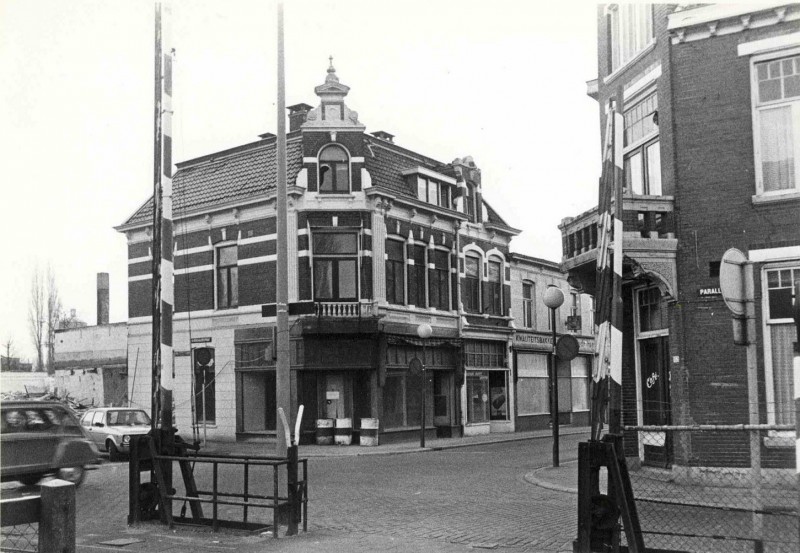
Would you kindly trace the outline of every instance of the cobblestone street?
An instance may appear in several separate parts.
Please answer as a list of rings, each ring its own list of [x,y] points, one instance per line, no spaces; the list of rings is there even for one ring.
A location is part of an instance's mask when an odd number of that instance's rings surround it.
[[[550,552],[571,551],[571,540],[575,538],[576,495],[544,489],[525,481],[525,474],[551,463],[551,440],[544,438],[420,453],[312,458],[309,462],[310,491],[309,532],[295,538],[274,540],[258,536],[244,536],[221,533],[214,535],[183,529],[171,533],[160,527],[127,528],[127,463],[107,464],[91,473],[78,493],[78,542],[80,551],[120,550],[99,544],[107,539],[130,537],[145,540],[125,547],[125,551],[222,551],[232,549],[282,551],[462,551],[486,548]],[[562,463],[575,458],[580,435],[562,436]],[[220,488],[237,486],[240,476],[220,470]],[[203,471],[198,471],[198,481],[203,482]]]

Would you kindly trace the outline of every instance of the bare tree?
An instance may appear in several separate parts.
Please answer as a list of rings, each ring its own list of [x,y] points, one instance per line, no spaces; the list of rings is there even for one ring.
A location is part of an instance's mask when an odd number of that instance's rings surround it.
[[[48,353],[47,368],[49,375],[54,373],[55,356],[54,354],[55,346],[55,330],[59,327],[62,311],[62,307],[52,267],[48,265],[47,274],[47,346]]]
[[[14,353],[13,340],[10,336],[2,343],[2,348],[5,352],[4,358],[5,360],[5,370],[11,370],[12,362],[11,360]]]
[[[45,285],[41,272],[38,266],[34,268],[31,284],[31,291],[28,316],[30,337],[36,351],[36,370],[44,370],[45,366],[44,359],[44,344],[46,336],[46,311],[47,307]]]

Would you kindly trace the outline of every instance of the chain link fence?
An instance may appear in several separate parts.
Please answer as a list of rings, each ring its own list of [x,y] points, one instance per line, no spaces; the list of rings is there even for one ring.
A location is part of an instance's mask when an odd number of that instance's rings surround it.
[[[787,425],[709,425],[697,427],[662,426],[630,426],[625,428],[625,446],[634,497],[647,549],[684,552],[778,552],[797,553],[800,549],[800,487],[795,467],[794,434]],[[630,456],[634,449],[639,455]]]
[[[38,523],[31,523],[12,526],[3,526],[0,530],[0,551],[7,552],[15,552],[34,553],[38,552]]]

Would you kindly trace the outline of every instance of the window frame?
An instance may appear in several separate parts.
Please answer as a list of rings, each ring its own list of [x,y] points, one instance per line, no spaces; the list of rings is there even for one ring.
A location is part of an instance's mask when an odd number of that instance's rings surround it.
[[[433,249],[428,249],[428,269],[427,273],[428,281],[428,306],[443,311],[450,311],[452,303],[450,285],[451,281],[450,274],[450,251],[445,248],[434,247]],[[445,266],[441,268],[436,266],[437,256],[444,255]],[[436,292],[436,297],[438,301],[434,302],[434,289]]]
[[[660,144],[660,130],[658,124],[654,122],[654,130],[623,146],[623,184],[625,193],[634,196],[650,195],[663,196],[663,181]],[[624,126],[623,133],[626,141],[628,128],[625,116],[652,98],[654,102],[654,109],[645,118],[657,117],[659,107],[658,102],[658,90],[655,86],[647,88],[637,95],[624,110],[623,117]],[[641,171],[640,180],[642,187],[642,192],[635,192],[632,186],[628,186],[628,176],[631,165],[629,160],[638,154],[641,158],[640,171]],[[652,186],[650,175],[651,159],[650,148],[654,146],[658,149],[658,166],[659,172],[658,193],[653,193]],[[643,118],[636,121],[641,122]]]
[[[796,146],[800,147],[800,97],[769,101],[762,104],[759,98],[759,93],[757,67],[760,64],[800,55],[800,46],[795,46],[766,53],[751,56],[749,62],[751,93],[751,110],[753,141],[753,151],[755,186],[755,197],[779,199],[786,196],[797,196],[800,192],[800,155],[795,156],[794,163],[795,172],[794,177],[795,184],[794,188],[765,191],[761,154],[760,112],[786,107],[790,107],[792,111],[791,119],[792,123],[793,137]]]
[[[239,293],[238,270],[238,263],[239,259],[238,252],[238,244],[235,242],[228,242],[215,245],[214,250],[214,286],[215,306],[217,310],[228,309],[234,309],[238,308]],[[236,250],[236,264],[221,265],[222,259],[221,250],[231,248]],[[221,271],[225,269],[227,282],[227,297],[224,303],[221,300]],[[231,274],[236,274],[235,298],[231,297],[233,293],[231,289]]]
[[[320,194],[349,194],[352,189],[352,178],[351,163],[352,159],[348,151],[342,145],[334,143],[330,143],[322,147],[318,154],[318,184],[317,189]],[[327,160],[323,159],[325,152],[334,150],[340,150],[344,155],[347,161],[335,160]],[[331,172],[332,176],[332,189],[328,190],[323,188],[323,169],[326,165]],[[339,169],[343,167],[347,173],[346,183],[339,183]]]
[[[487,273],[485,283],[489,294],[491,294],[491,301],[490,305],[484,306],[482,312],[491,315],[500,316],[504,313],[503,306],[504,262],[504,260],[500,257],[496,255],[490,255],[487,260]],[[498,266],[497,280],[492,280],[492,271],[491,269],[493,265]]]
[[[610,71],[609,75],[614,74],[634,61],[655,42],[655,27],[652,3],[638,4],[616,3],[606,6],[609,56],[608,61]],[[625,48],[621,39],[622,32],[626,27],[630,27],[635,35],[646,34],[647,29],[642,29],[637,26],[635,28],[628,20],[630,16],[620,10],[620,4],[631,10],[648,10],[650,37],[634,37],[633,41],[644,40],[636,49],[632,49],[627,58],[623,56]],[[631,40],[627,37],[622,37],[626,40]],[[637,13],[634,17],[642,15]],[[633,48],[638,45],[632,44]]]
[[[461,300],[464,304],[464,311],[470,313],[481,313],[481,306],[483,263],[483,257],[475,251],[467,251],[464,255],[464,274],[462,288],[465,292],[462,296]],[[467,274],[467,264],[468,260],[474,260],[477,264],[478,275],[474,277]],[[465,298],[473,301],[468,302],[464,301]],[[474,290],[472,290],[473,284],[474,280]],[[467,286],[468,281],[471,285]]]
[[[327,227],[312,229],[310,242],[312,258],[311,266],[312,278],[312,288],[313,302],[337,302],[342,303],[347,302],[354,303],[359,301],[361,288],[360,283],[360,253],[361,246],[360,233],[358,229],[345,227]],[[346,234],[355,236],[355,253],[318,253],[314,247],[314,237],[323,234]],[[340,266],[339,261],[353,261],[355,265],[354,273],[355,297],[339,297],[340,283]],[[331,261],[331,295],[330,299],[317,297],[317,261]]]
[[[216,425],[216,378],[215,367],[213,366],[193,367],[194,393],[195,406],[194,421],[195,426],[206,425]],[[212,401],[211,418],[204,418],[203,407],[200,405],[207,405],[207,394],[210,394]],[[210,381],[206,378],[203,384],[198,378],[198,374],[212,375]],[[208,411],[204,415],[209,416]]]
[[[417,180],[417,191],[416,196],[418,200],[426,203],[447,209],[452,209],[452,185],[441,180],[421,174],[416,174]],[[431,201],[431,195],[433,192],[435,201]]]
[[[522,315],[523,319],[522,323],[524,328],[535,328],[536,321],[535,302],[535,297],[536,283],[530,280],[522,280],[522,299],[523,303],[522,308]],[[529,297],[526,297],[526,285],[530,290]]]
[[[406,286],[407,276],[406,272],[407,266],[407,252],[405,240],[390,237],[386,237],[386,245],[391,242],[399,245],[401,253],[401,259],[390,259],[388,251],[388,246],[385,250],[385,269],[386,291],[386,301],[391,304],[396,305],[407,305]],[[396,281],[390,282],[390,274],[395,279],[400,278],[399,288],[401,297],[396,299],[393,294],[398,290],[398,285]],[[389,290],[393,290],[392,297],[390,297]],[[390,272],[390,263],[392,269]]]

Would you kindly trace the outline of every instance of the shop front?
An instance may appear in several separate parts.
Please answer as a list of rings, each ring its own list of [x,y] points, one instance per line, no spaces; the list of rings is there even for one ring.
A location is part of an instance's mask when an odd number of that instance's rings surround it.
[[[548,368],[548,360],[552,347],[552,334],[519,331],[515,334],[514,342],[516,405],[516,430],[521,431],[549,428],[551,421]],[[579,355],[571,361],[557,361],[559,417],[559,424],[589,425],[590,385],[594,344],[592,339],[578,337]]]
[[[469,435],[487,434],[494,432],[514,432],[514,423],[511,416],[512,410],[510,372],[508,364],[507,341],[473,340],[464,340],[465,383],[462,397],[466,408],[464,434]]]

